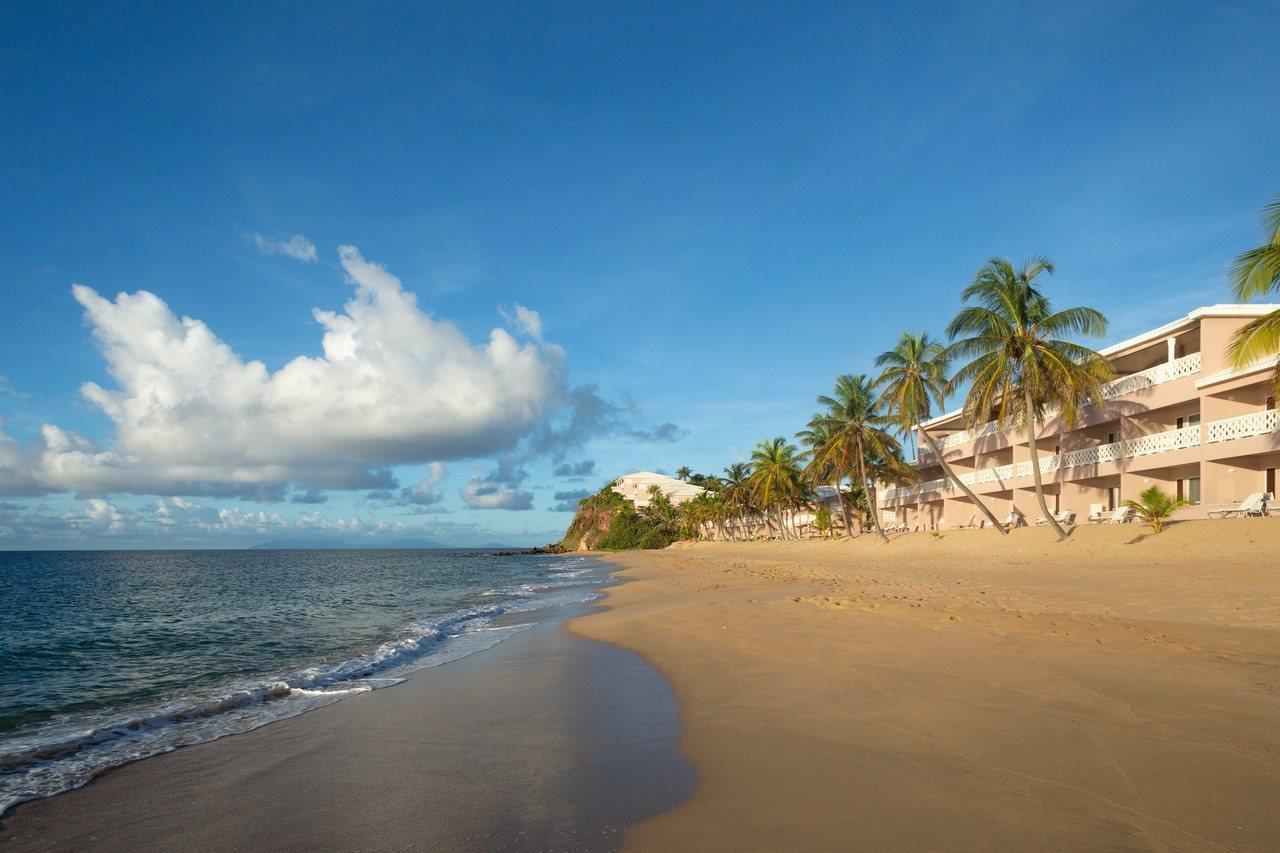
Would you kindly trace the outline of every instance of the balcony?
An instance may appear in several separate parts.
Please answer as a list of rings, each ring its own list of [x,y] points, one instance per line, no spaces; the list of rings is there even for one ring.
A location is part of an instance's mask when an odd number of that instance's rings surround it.
[[[1143,436],[1133,439],[1074,450],[1063,454],[1039,457],[1039,466],[1042,474],[1049,474],[1061,470],[1081,468],[1198,446],[1201,444],[1201,427],[1197,425]],[[961,474],[958,478],[963,484],[970,487],[1031,477],[1033,473],[1031,460]],[[954,490],[944,478],[910,487],[885,490],[884,501],[912,502],[930,494]],[[1231,419],[1235,421],[1271,414],[1269,429],[1263,430],[1255,423],[1258,432],[1243,433],[1239,435],[1253,435],[1265,432],[1280,432],[1280,412],[1268,411]],[[1214,423],[1225,424],[1227,420]]]
[[[1272,409],[1260,411],[1211,422],[1206,427],[1206,443],[1213,443],[1280,432],[1280,411]]]
[[[1108,384],[1104,389],[1102,396],[1104,400],[1110,400],[1182,378],[1200,373],[1202,366],[1202,354],[1197,352],[1143,371],[1119,378]]]
[[[1202,354],[1197,352],[1143,371],[1119,378],[1107,384],[1101,394],[1103,400],[1107,401],[1138,392],[1185,377],[1198,374],[1202,368]],[[996,434],[1001,429],[996,422],[989,422],[977,428],[945,436],[937,440],[939,447],[944,452],[976,440]],[[926,461],[934,456],[930,451],[922,450],[919,454],[920,461]],[[1052,418],[1055,413],[1046,413],[1046,420]]]

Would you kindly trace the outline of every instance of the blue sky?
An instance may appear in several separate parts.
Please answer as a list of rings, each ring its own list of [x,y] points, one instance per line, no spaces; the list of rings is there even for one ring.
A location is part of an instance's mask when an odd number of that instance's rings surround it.
[[[534,544],[556,538],[570,516],[550,508],[629,469],[718,470],[761,438],[798,429],[836,373],[860,371],[905,328],[942,330],[971,271],[989,256],[1049,255],[1059,268],[1052,290],[1060,304],[1092,304],[1111,316],[1113,341],[1228,297],[1223,274],[1230,257],[1256,240],[1258,210],[1280,187],[1280,86],[1268,37],[1280,22],[1276,3],[1107,4],[819,5],[752,9],[740,4],[435,4],[328,7],[252,4],[194,13],[155,5],[8,4],[0,13],[3,189],[0,193],[0,414],[0,547],[243,545],[267,540]],[[472,364],[501,327],[546,382],[501,367],[474,368],[495,382],[483,417],[432,408],[445,379],[417,360],[390,381],[322,364],[314,393],[288,412],[315,419],[310,449],[261,410],[278,388],[244,403],[235,380],[254,359],[269,377],[299,357],[326,359],[315,309],[339,313],[361,290],[355,257],[400,279],[431,327]],[[197,319],[235,357],[229,364],[195,361],[163,385],[179,395],[180,416],[164,408],[136,351],[169,317]],[[182,440],[207,425],[216,440],[248,424],[199,475],[188,475]],[[81,388],[89,381],[138,414],[113,416]],[[78,282],[103,297],[96,322],[70,288]],[[162,302],[123,309],[114,296],[140,290]],[[206,374],[220,382],[217,401],[201,397]],[[516,305],[536,312],[539,329],[521,321]],[[101,466],[67,474],[89,455]],[[40,459],[61,453],[57,476]]]

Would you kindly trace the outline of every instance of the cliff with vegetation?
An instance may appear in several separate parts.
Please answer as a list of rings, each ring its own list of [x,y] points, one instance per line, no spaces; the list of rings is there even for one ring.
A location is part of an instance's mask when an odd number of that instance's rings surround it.
[[[558,552],[597,550],[611,551],[662,548],[679,538],[673,515],[666,511],[670,506],[664,499],[659,505],[648,507],[643,514],[637,512],[632,503],[613,490],[610,483],[595,494],[581,501],[569,527],[561,541],[547,549]]]

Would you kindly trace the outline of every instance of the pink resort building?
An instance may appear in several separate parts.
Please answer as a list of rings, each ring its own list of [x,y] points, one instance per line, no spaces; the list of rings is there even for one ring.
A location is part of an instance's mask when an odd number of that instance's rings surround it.
[[[1202,307],[1171,323],[1101,350],[1114,366],[1117,378],[1107,386],[1101,407],[1086,407],[1072,430],[1051,416],[1037,439],[1038,459],[1050,512],[1073,514],[1076,522],[1111,511],[1153,484],[1192,503],[1177,514],[1184,518],[1207,517],[1213,510],[1235,508],[1252,495],[1275,492],[1280,456],[1280,421],[1273,381],[1277,355],[1236,370],[1229,365],[1226,352],[1231,335],[1247,321],[1280,306],[1228,304]],[[1002,520],[1017,512],[1030,522],[1042,515],[1034,490],[1031,452],[1026,434],[987,423],[971,427],[957,410],[920,425],[934,438],[955,474]],[[916,463],[922,481],[908,488],[881,488],[878,499],[883,520],[910,528],[939,529],[976,525],[983,517],[961,491],[946,479],[938,461],[920,440]]]

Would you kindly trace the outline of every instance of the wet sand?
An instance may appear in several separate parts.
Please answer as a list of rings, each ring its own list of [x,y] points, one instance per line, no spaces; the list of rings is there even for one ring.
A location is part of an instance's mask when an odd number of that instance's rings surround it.
[[[678,724],[670,688],[654,669],[627,650],[569,635],[560,619],[550,619],[483,652],[443,666],[414,673],[406,683],[359,696],[251,732],[184,749],[110,771],[83,788],[16,807],[0,823],[0,845],[6,848],[143,850],[271,848],[293,850],[354,850],[617,849],[630,825],[674,806],[693,788],[692,768],[677,750]]]
[[[610,557],[630,582],[609,592],[610,608],[571,622],[572,630],[636,650],[668,676],[679,699],[685,746],[700,779],[688,802],[635,828],[627,839],[632,849],[1277,849],[1280,845],[1280,531],[1280,519],[1183,522],[1154,538],[1138,525],[1081,529],[1063,545],[1046,529],[1018,530],[1006,541],[992,531],[905,535],[887,546],[867,536],[851,542],[705,543]]]

